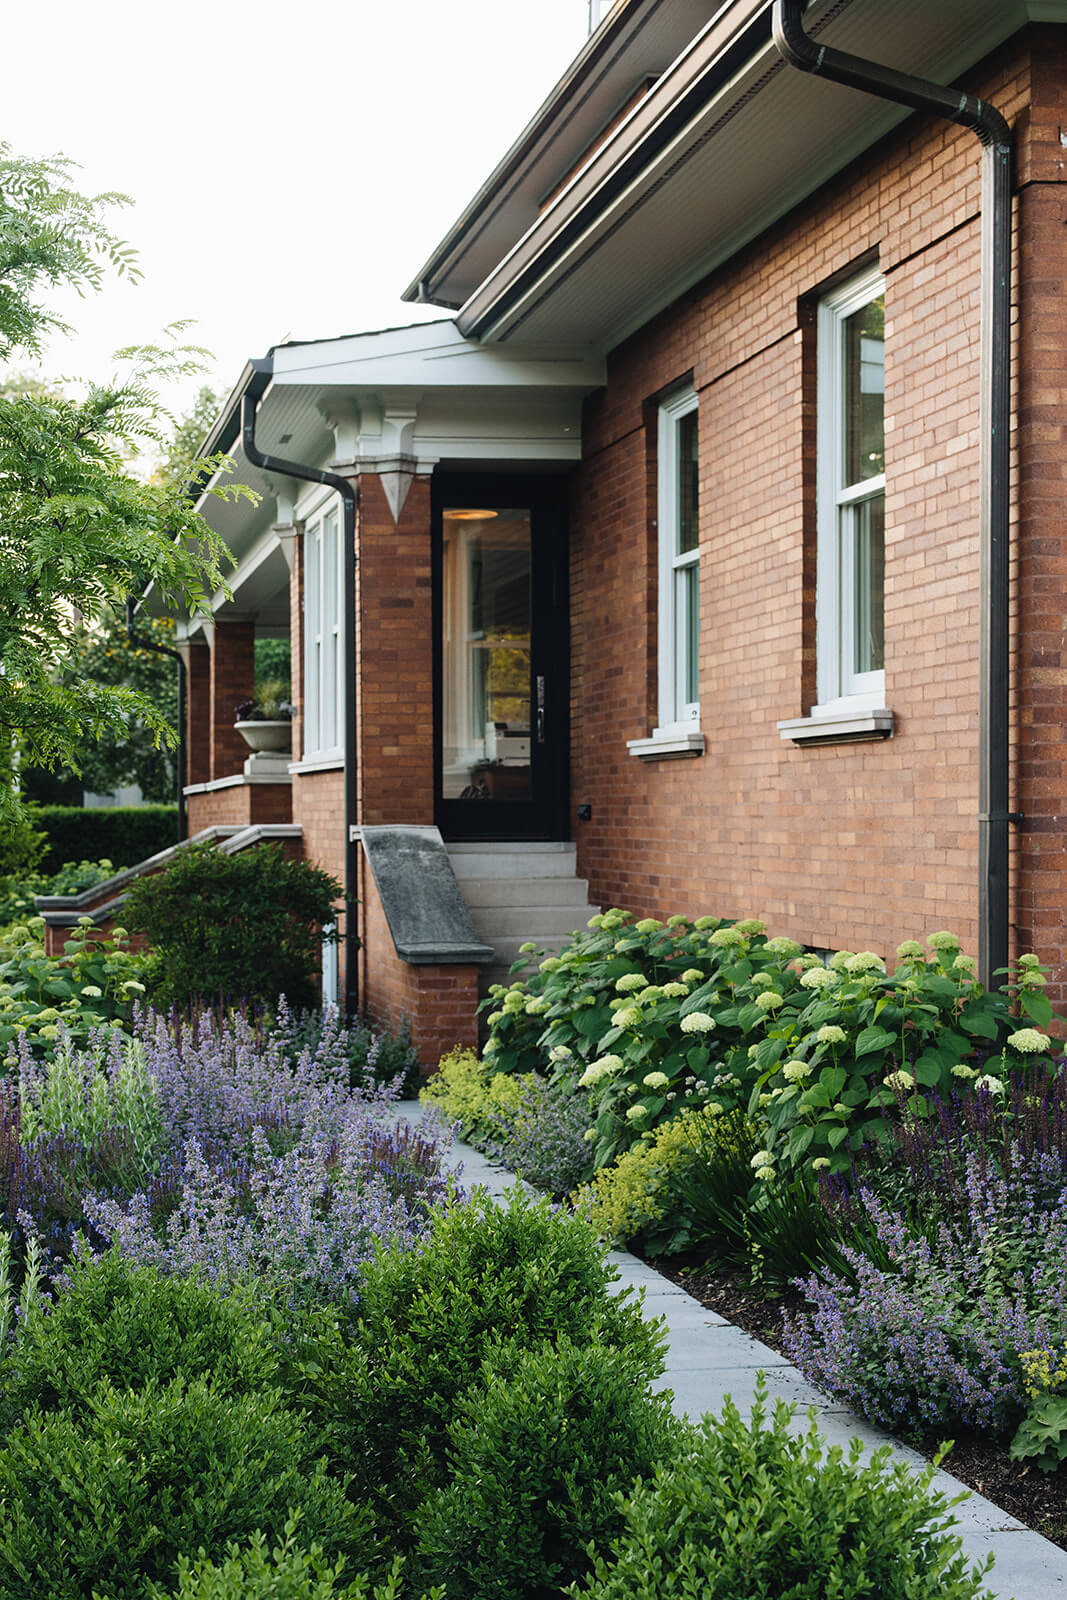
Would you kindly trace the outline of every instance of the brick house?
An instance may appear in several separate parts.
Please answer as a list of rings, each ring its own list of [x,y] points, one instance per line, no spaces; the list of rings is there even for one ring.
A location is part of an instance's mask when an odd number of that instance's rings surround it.
[[[439,322],[276,348],[244,370],[205,448],[230,450],[261,502],[204,506],[239,560],[230,594],[183,627],[189,690],[187,791],[190,829],[298,826],[304,852],[339,875],[358,898],[333,984],[380,1018],[412,1017],[424,1061],[471,1031],[479,972],[511,955],[522,933],[542,942],[584,919],[586,899],[650,914],[753,915],[810,945],[892,952],[899,940],[951,927],[990,969],[1009,952],[1037,949],[1062,994],[1067,974],[1063,760],[1067,744],[1064,397],[1067,386],[1067,4],[1056,0],[821,0],[802,14],[815,71],[797,71],[774,42],[771,0],[620,0],[406,292],[453,314]],[[289,635],[296,711],[289,755],[251,756],[233,726],[233,706],[251,692],[255,636]],[[961,120],[834,80],[844,51],[940,86]],[[998,180],[1010,227],[1010,281],[989,243]],[[801,30],[800,4],[777,0],[778,33]]]

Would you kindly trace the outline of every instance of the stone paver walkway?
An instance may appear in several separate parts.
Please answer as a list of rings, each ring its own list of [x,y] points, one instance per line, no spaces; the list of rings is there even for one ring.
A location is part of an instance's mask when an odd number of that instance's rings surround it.
[[[897,1457],[920,1469],[925,1463],[917,1453],[874,1428],[811,1385],[788,1359],[707,1309],[643,1261],[625,1252],[613,1252],[610,1258],[617,1267],[623,1288],[631,1286],[644,1290],[643,1310],[650,1317],[664,1317],[668,1334],[667,1369],[657,1388],[673,1390],[675,1412],[695,1419],[707,1412],[718,1413],[723,1397],[729,1393],[743,1413],[751,1403],[758,1371],[766,1373],[769,1404],[780,1398],[800,1406],[792,1426],[797,1433],[807,1426],[806,1409],[815,1406],[820,1433],[830,1443],[845,1446],[857,1434],[869,1449],[889,1443]],[[954,1512],[965,1552],[977,1564],[992,1552],[997,1561],[985,1584],[999,1600],[1067,1600],[1067,1554],[946,1473],[939,1470],[932,1483],[950,1498],[964,1491],[970,1496]],[[520,1180],[465,1144],[456,1143],[454,1165],[461,1167],[461,1180],[465,1187],[482,1186],[498,1199]],[[394,1109],[405,1120],[420,1120],[426,1109],[417,1102],[402,1102]]]

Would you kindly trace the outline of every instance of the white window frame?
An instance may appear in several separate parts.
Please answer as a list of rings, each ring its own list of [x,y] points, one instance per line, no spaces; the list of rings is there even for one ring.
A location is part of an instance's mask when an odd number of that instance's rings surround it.
[[[812,717],[838,717],[842,714],[885,707],[885,669],[860,673],[853,670],[855,638],[852,514],[862,503],[885,496],[885,472],[845,488],[846,419],[845,414],[844,329],[846,319],[885,291],[885,279],[876,268],[867,269],[824,298],[819,304],[817,326],[817,558],[816,611],[818,704],[811,708]]]
[[[679,523],[679,432],[682,419],[698,410],[698,396],[690,386],[665,400],[659,408],[657,450],[658,506],[658,725],[652,739],[668,739],[673,735],[693,732],[699,725],[699,700],[687,700],[688,642],[684,609],[677,604],[678,574],[689,568],[700,568],[699,532],[697,548],[681,555],[677,552]],[[699,629],[696,647],[699,655]],[[694,664],[699,675],[699,660]]]
[[[345,643],[342,610],[343,580],[343,518],[340,498],[334,494],[306,517],[304,528],[304,627],[303,760],[323,760],[343,756],[344,653]],[[323,556],[327,543],[327,531],[333,527],[334,560],[329,571]]]

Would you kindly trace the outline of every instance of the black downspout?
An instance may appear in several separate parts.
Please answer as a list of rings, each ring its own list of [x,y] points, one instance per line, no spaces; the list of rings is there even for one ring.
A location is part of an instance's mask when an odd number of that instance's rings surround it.
[[[242,397],[242,436],[245,459],[262,470],[331,487],[341,495],[343,508],[343,599],[345,622],[344,793],[345,865],[345,1011],[354,1018],[359,1004],[356,923],[358,845],[353,836],[357,820],[356,683],[354,627],[355,619],[355,541],[357,497],[353,485],[340,475],[262,453],[254,442],[258,405],[273,375],[273,358],[271,353],[264,360],[252,360],[253,376]]]
[[[186,719],[187,692],[186,685],[186,666],[180,651],[152,640],[134,631],[136,601],[127,598],[125,610],[125,629],[132,645],[174,657],[178,665],[178,699],[177,798],[178,842],[184,841],[187,836],[187,810],[185,793],[187,740]]]
[[[775,45],[787,64],[853,88],[945,118],[976,133],[983,146],[981,230],[980,415],[980,520],[979,885],[979,979],[992,988],[996,971],[1007,966],[1009,949],[1009,822],[1022,819],[1009,811],[1009,533],[1011,340],[1010,335],[1012,197],[1011,180],[1012,134],[1002,114],[983,100],[813,42],[801,27],[805,0],[774,0],[772,28]]]

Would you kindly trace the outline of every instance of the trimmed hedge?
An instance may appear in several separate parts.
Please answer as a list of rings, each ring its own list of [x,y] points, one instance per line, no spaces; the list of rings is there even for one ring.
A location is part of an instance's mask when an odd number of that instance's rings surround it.
[[[116,871],[135,865],[177,842],[177,807],[172,804],[120,807],[41,806],[33,809],[33,822],[46,834],[47,844],[43,860],[45,870],[57,871],[66,862],[107,859],[112,862]]]

